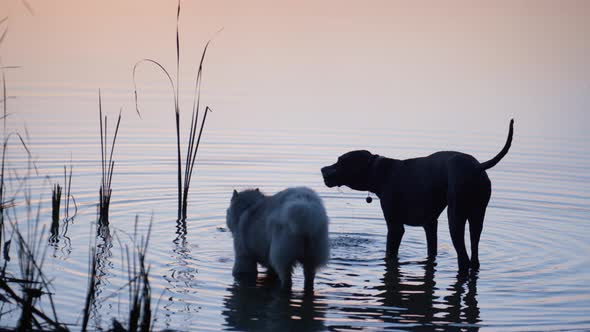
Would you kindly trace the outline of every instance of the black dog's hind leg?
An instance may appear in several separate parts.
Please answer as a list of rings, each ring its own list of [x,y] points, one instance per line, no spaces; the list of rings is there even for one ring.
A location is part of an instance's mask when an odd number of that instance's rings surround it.
[[[403,224],[398,224],[388,223],[387,243],[386,250],[386,258],[398,258],[398,252],[405,229]]]
[[[473,191],[476,193],[472,195],[471,208],[468,214],[468,218],[471,244],[471,259],[470,264],[472,269],[477,270],[479,269],[480,265],[478,254],[478,250],[480,238],[482,231],[486,209],[491,195],[491,184],[487,176],[484,172],[479,178],[478,183],[474,186],[478,189]]]
[[[426,235],[428,251],[428,259],[432,260],[436,258],[437,252],[437,231],[438,221],[436,218],[434,221],[429,224],[424,226],[424,228]]]
[[[477,212],[472,213],[469,217],[469,224],[471,247],[471,260],[470,262],[471,268],[477,270],[480,266],[478,255],[478,249],[480,238],[482,232],[484,219],[485,215],[485,211],[486,207],[485,206]]]
[[[467,218],[463,212],[458,208],[456,202],[449,202],[448,213],[449,227],[453,245],[457,253],[459,273],[464,273],[468,272],[470,263],[469,260],[465,245],[464,235]]]

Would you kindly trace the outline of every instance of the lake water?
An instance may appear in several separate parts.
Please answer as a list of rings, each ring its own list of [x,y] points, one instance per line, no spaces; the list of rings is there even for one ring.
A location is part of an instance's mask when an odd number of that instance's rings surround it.
[[[63,165],[73,165],[72,189],[79,211],[71,221],[62,221],[57,241],[48,242],[44,270],[49,278],[59,320],[79,330],[88,280],[90,246],[96,242],[99,276],[90,327],[108,330],[114,317],[124,323],[129,301],[126,288],[127,272],[121,252],[138,220],[138,234],[146,234],[152,219],[152,230],[147,254],[156,329],[189,330],[466,330],[471,331],[590,330],[590,226],[590,152],[587,132],[590,76],[585,35],[567,34],[588,23],[569,11],[566,27],[541,15],[522,24],[543,23],[544,30],[503,30],[495,34],[496,22],[521,22],[498,14],[486,17],[480,30],[496,37],[493,52],[472,35],[431,44],[438,37],[456,36],[465,20],[450,24],[450,30],[411,30],[414,20],[398,21],[392,27],[383,7],[361,8],[358,17],[338,10],[332,20],[329,7],[312,8],[327,15],[328,25],[319,17],[272,7],[272,15],[255,16],[256,8],[233,7],[229,12],[212,2],[200,8],[188,3],[185,10],[196,20],[185,20],[185,37],[182,78],[183,142],[188,130],[187,115],[191,105],[191,77],[202,45],[222,25],[225,29],[212,44],[203,96],[206,105],[211,105],[193,177],[186,223],[176,221],[176,146],[171,95],[160,74],[145,68],[139,73],[142,119],[135,112],[130,68],[143,57],[165,58],[162,63],[174,73],[174,9],[165,4],[135,7],[108,0],[108,6],[124,6],[110,12],[97,3],[94,14],[66,0],[61,5],[35,4],[36,16],[30,18],[14,8],[11,33],[3,45],[3,65],[23,65],[22,69],[7,70],[8,130],[20,132],[27,141],[37,172],[27,166],[27,155],[17,139],[11,140],[7,152],[9,194],[14,194],[19,224],[25,231],[28,218],[19,179],[30,170],[26,186],[32,194],[34,212],[40,200],[40,224],[51,224],[51,185],[63,182]],[[515,120],[514,142],[508,155],[488,172],[493,188],[480,245],[481,270],[477,276],[458,278],[456,255],[448,234],[446,211],[440,216],[438,255],[434,264],[426,262],[426,241],[422,228],[406,227],[397,264],[385,262],[386,228],[378,200],[367,205],[364,192],[325,187],[319,170],[345,152],[359,148],[397,159],[424,156],[439,150],[457,150],[471,154],[481,161],[490,159],[502,148],[512,116]],[[314,297],[303,297],[302,270],[295,270],[292,296],[284,296],[259,276],[257,285],[238,285],[232,277],[233,247],[224,219],[232,191],[257,187],[269,195],[291,186],[310,186],[322,196],[330,218],[331,261],[317,276]],[[101,88],[111,134],[119,108],[124,111],[114,156],[109,238],[94,235],[100,178],[100,149],[97,89]],[[549,57],[544,41],[548,30],[561,43],[559,56]],[[2,312],[0,327],[16,327],[18,311]],[[477,50],[457,60],[450,50],[464,42]],[[19,275],[15,258],[8,265],[8,271]],[[257,24],[245,19],[251,14],[260,19]],[[307,28],[297,28],[300,19],[306,19]],[[58,8],[80,12],[69,16]],[[47,301],[39,305],[49,313]],[[440,48],[436,56],[424,56]],[[351,23],[341,17],[355,17]]]
[[[478,276],[465,280],[456,277],[456,257],[446,226],[446,213],[441,214],[439,232],[439,253],[435,264],[426,263],[426,241],[421,228],[407,228],[400,251],[400,265],[385,263],[386,227],[377,201],[366,205],[364,193],[324,187],[319,169],[352,148],[365,147],[385,156],[426,155],[435,148],[451,144],[486,161],[503,146],[508,122],[481,134],[468,134],[449,129],[396,132],[385,128],[374,131],[335,128],[243,129],[206,128],[189,201],[189,217],[184,224],[176,222],[175,143],[172,119],[157,130],[142,125],[135,114],[127,112],[116,148],[109,231],[117,235],[111,242],[98,238],[100,280],[91,323],[106,329],[112,318],[125,317],[127,300],[126,290],[116,294],[128,276],[121,263],[121,242],[128,243],[126,234],[133,233],[135,216],[139,215],[139,233],[145,235],[150,219],[154,219],[147,259],[151,267],[152,302],[157,304],[155,327],[183,330],[274,330],[295,329],[326,330],[384,329],[425,330],[450,327],[471,330],[539,330],[584,329],[590,327],[587,315],[590,306],[588,240],[590,178],[587,173],[590,159],[585,142],[571,139],[522,136],[517,118],[513,147],[507,157],[489,172],[493,188],[480,247],[481,270]],[[233,189],[259,187],[269,195],[294,184],[313,187],[323,198],[330,217],[331,261],[318,275],[313,299],[302,297],[302,271],[295,271],[293,296],[287,298],[262,281],[257,286],[237,286],[232,277],[233,252],[231,236],[225,225],[225,212]],[[96,220],[100,157],[97,120],[79,121],[81,131],[73,137],[67,133],[47,134],[30,129],[30,149],[36,157],[39,174],[29,181],[34,196],[42,195],[41,222],[48,224],[50,217],[50,183],[58,182],[71,154],[73,168],[72,191],[80,209],[56,243],[49,246],[44,270],[51,279],[60,320],[79,324],[87,283],[89,244],[95,240],[91,227]],[[15,145],[7,160],[15,167],[24,156]],[[2,326],[10,326],[19,317],[4,314]],[[131,130],[131,123],[145,130]],[[69,125],[57,131],[69,131]],[[52,176],[49,184],[44,175]]]

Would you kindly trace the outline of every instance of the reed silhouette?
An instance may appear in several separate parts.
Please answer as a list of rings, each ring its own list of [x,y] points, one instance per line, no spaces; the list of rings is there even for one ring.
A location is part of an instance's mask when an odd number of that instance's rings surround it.
[[[59,227],[59,222],[60,208],[62,191],[62,187],[58,184],[54,184],[54,186],[52,192],[52,220],[51,231],[52,235],[54,235],[58,233]]]
[[[63,186],[58,183],[54,183],[52,191],[52,222],[50,228],[50,232],[49,243],[57,245],[59,242],[60,236],[66,238],[67,236],[68,223],[77,215],[77,205],[74,197],[71,191],[72,169],[71,161],[68,175],[67,166],[64,165],[64,182]],[[64,187],[65,186],[64,202],[65,201],[63,212],[64,210],[63,225],[63,234],[60,234],[60,220],[61,222],[60,214],[62,202],[62,195]],[[74,209],[74,213],[70,217],[70,201],[71,199]]]
[[[46,231],[45,226],[40,226],[41,198],[37,207],[33,207],[32,194],[28,186],[28,181],[34,173],[38,175],[37,169],[27,144],[27,140],[17,132],[8,132],[6,121],[8,116],[7,109],[7,91],[4,70],[10,67],[0,67],[0,73],[2,81],[3,126],[2,141],[2,158],[0,168],[0,258],[2,265],[0,273],[0,298],[20,309],[19,318],[16,325],[17,330],[48,329],[59,331],[67,330],[66,326],[58,320],[50,286],[50,281],[42,270],[48,248],[42,246],[46,238]],[[27,155],[27,166],[24,174],[18,175],[18,171],[15,171],[16,188],[12,188],[10,198],[7,193],[6,168],[6,155],[9,141],[13,138],[18,138],[20,143]],[[15,197],[19,192],[23,197],[23,210],[26,217],[24,233],[20,228],[19,216],[14,208]],[[46,298],[51,308],[51,313],[45,313],[38,305],[41,298]],[[17,275],[7,270],[8,263],[13,258],[20,271]],[[0,37],[0,44],[6,35],[6,29]],[[15,246],[16,254],[11,255],[11,250]],[[0,310],[0,319],[4,311]],[[9,231],[11,236],[6,239]]]
[[[4,252],[2,256],[5,262],[0,279],[0,296],[21,309],[16,329],[23,331],[34,329],[38,330],[49,329],[60,331],[68,330],[66,326],[58,320],[57,314],[50,288],[50,281],[43,271],[47,248],[42,245],[46,240],[46,226],[41,226],[40,219],[41,202],[35,209],[33,205],[30,190],[24,190],[24,196],[27,221],[23,224],[26,228],[23,233],[19,224],[18,215],[14,212],[9,214],[4,211],[6,219],[11,228],[11,240],[16,248],[15,258],[20,271],[18,276],[6,271],[6,263],[9,259],[10,243],[4,247]],[[52,313],[46,313],[38,305],[42,298],[47,299]],[[21,290],[19,296],[17,288]]]
[[[0,312],[0,331],[5,329],[3,315],[8,314],[19,319],[10,327],[20,331],[69,331],[69,326],[59,320],[53,298],[55,290],[51,286],[51,281],[45,273],[45,264],[48,249],[60,240],[60,221],[64,220],[62,236],[70,246],[67,231],[69,223],[76,216],[78,208],[74,196],[71,192],[72,168],[64,167],[64,184],[54,183],[51,202],[51,223],[48,229],[42,221],[42,198],[34,199],[28,181],[39,173],[28,145],[28,131],[24,137],[18,132],[9,132],[6,126],[8,97],[4,70],[17,67],[0,65],[2,121],[0,176],[0,301],[2,305]],[[82,330],[87,331],[92,310],[97,303],[101,281],[106,279],[105,267],[111,264],[107,261],[111,256],[112,242],[108,222],[108,214],[112,190],[111,186],[114,167],[113,154],[121,118],[120,111],[109,151],[108,128],[108,117],[103,118],[101,94],[99,90],[99,106],[101,153],[101,185],[99,191],[98,221],[96,235],[102,243],[91,245],[90,253],[88,288],[82,318]],[[137,217],[132,246],[125,245],[126,259],[123,267],[127,269],[129,281],[127,285],[131,302],[126,331],[149,331],[153,326],[149,269],[145,260],[151,227],[146,237],[137,237]],[[18,139],[19,145],[26,151],[28,167],[23,172],[20,168],[10,169],[11,178],[7,180],[7,150],[12,139]],[[8,31],[6,24],[8,17],[0,17],[0,45],[4,40]],[[22,197],[24,201],[16,208],[14,201]],[[31,8],[25,0],[20,1],[32,12]],[[15,272],[8,269],[15,266],[19,269]],[[71,215],[72,204],[75,211]]]
[[[101,94],[99,89],[99,108],[100,130],[101,154],[101,185],[99,191],[99,205],[98,209],[99,219],[99,223],[108,225],[109,221],[109,210],[112,191],[112,186],[111,188],[114,166],[113,154],[118,132],[121,119],[121,110],[119,113],[116,124],[115,130],[110,147],[110,154],[108,148],[108,118],[105,114],[103,122],[102,101]]]
[[[193,103],[188,140],[186,147],[186,155],[184,161],[184,170],[183,167],[181,140],[181,111],[179,103],[180,81],[180,37],[179,26],[181,7],[180,0],[178,2],[176,20],[176,84],[169,71],[159,62],[155,60],[146,58],[139,61],[134,65],[133,71],[134,93],[137,114],[141,117],[138,99],[136,73],[139,66],[143,64],[149,64],[153,65],[162,72],[169,81],[172,91],[174,102],[173,106],[175,119],[177,153],[177,188],[178,220],[187,219],[188,196],[197,155],[207,115],[211,110],[207,105],[204,110],[201,121],[199,126],[199,113],[201,109],[201,88],[203,69],[203,65],[206,53],[211,40],[207,42],[202,52],[195,80],[195,88],[193,98]]]
[[[137,229],[139,219],[136,215],[134,233],[130,235],[124,234],[130,238],[122,241],[118,236],[110,233],[109,225],[97,223],[95,242],[90,245],[91,249],[87,289],[81,329],[87,332],[90,319],[94,316],[98,316],[98,309],[106,301],[117,296],[122,290],[127,289],[129,298],[127,315],[124,320],[113,319],[113,326],[111,330],[118,331],[151,331],[155,322],[151,300],[151,288],[149,278],[150,267],[145,263],[153,219],[150,222],[146,235],[139,235]],[[110,273],[106,270],[112,266],[109,260],[112,256],[111,250],[113,247],[112,238],[116,239],[121,250],[122,260],[122,267],[127,276],[127,281],[123,286],[109,294],[100,296],[105,290],[106,284],[105,280]],[[94,328],[100,328],[98,322]]]
[[[138,217],[136,215],[135,224],[135,231],[133,235],[133,242],[132,255],[130,256],[130,248],[125,244],[126,262],[128,269],[128,278],[129,284],[128,288],[129,302],[129,314],[127,331],[139,331],[146,332],[151,330],[152,326],[151,288],[149,278],[150,267],[146,265],[145,260],[151,232],[152,220],[150,222],[147,235],[139,238],[137,232]]]

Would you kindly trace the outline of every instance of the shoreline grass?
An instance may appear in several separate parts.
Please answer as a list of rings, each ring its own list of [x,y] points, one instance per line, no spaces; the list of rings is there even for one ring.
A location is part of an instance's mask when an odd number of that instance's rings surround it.
[[[59,331],[67,330],[66,326],[59,322],[50,288],[50,282],[43,272],[43,267],[47,251],[47,246],[43,247],[46,234],[45,225],[39,229],[40,222],[41,198],[35,212],[33,212],[32,193],[25,188],[33,168],[37,174],[37,169],[27,144],[19,133],[7,133],[7,91],[4,67],[0,67],[2,83],[3,125],[2,142],[2,155],[0,177],[0,261],[3,261],[0,277],[0,297],[6,302],[20,309],[20,314],[16,324],[16,329],[22,331],[35,329],[39,330],[48,329]],[[14,175],[19,184],[11,199],[7,199],[6,176],[6,152],[8,148],[8,142],[13,135],[17,135],[28,157],[26,174],[20,177],[16,171]],[[22,233],[19,227],[19,217],[15,209],[14,200],[17,194],[22,191],[26,215],[26,234]],[[14,255],[20,276],[16,277],[12,272],[7,270],[8,264],[11,260],[10,252],[12,246],[16,247],[16,255]],[[52,314],[47,314],[36,306],[46,298],[49,302]],[[7,241],[7,224],[11,229],[10,236]],[[17,288],[21,288],[19,296]],[[6,30],[0,40],[6,35]]]
[[[17,323],[17,330],[46,329],[50,326],[53,330],[60,331],[67,330],[66,326],[59,321],[53,298],[49,280],[43,270],[48,246],[43,247],[46,235],[46,226],[39,228],[40,222],[41,198],[34,213],[30,192],[25,190],[25,205],[27,212],[26,232],[24,236],[20,229],[16,211],[12,209],[12,217],[9,213],[6,216],[12,229],[12,237],[16,242],[16,256],[20,274],[18,279],[6,274],[0,280],[0,287],[5,295],[12,299],[21,310],[20,316]],[[45,297],[48,301],[52,314],[47,314],[37,306]],[[15,283],[21,290],[21,297],[9,284]]]
[[[101,90],[98,91],[101,161],[101,175],[97,213],[96,233],[90,236],[95,240],[89,251],[88,282],[82,312],[82,321],[70,325],[60,322],[53,298],[55,292],[47,275],[45,263],[48,249],[60,235],[60,221],[64,221],[64,237],[68,223],[77,215],[78,209],[75,198],[71,191],[72,177],[72,165],[64,167],[64,181],[53,183],[51,199],[51,224],[45,224],[45,213],[41,214],[42,198],[32,199],[29,181],[33,170],[39,175],[32,155],[27,145],[29,141],[28,132],[24,137],[18,132],[7,132],[8,102],[5,69],[13,67],[0,66],[3,114],[2,153],[0,164],[0,319],[6,312],[14,317],[13,326],[5,326],[6,320],[0,325],[0,329],[69,331],[71,325],[85,331],[89,328],[93,306],[108,298],[98,299],[100,293],[102,259],[98,243],[99,238],[103,240],[108,251],[112,248],[109,226],[109,211],[112,193],[112,181],[115,165],[114,152],[121,120],[121,110],[118,116],[113,134],[109,138],[108,117],[103,114]],[[174,106],[177,148],[178,221],[186,222],[191,181],[195,168],[197,155],[210,107],[201,105],[201,91],[204,59],[211,40],[207,42],[202,52],[195,79],[192,111],[186,146],[181,145],[181,127],[185,127],[181,118],[179,101],[180,81],[180,38],[179,25],[182,2],[178,1],[176,23],[176,84],[165,68],[155,60],[145,59],[135,64],[133,71],[136,109],[141,118],[138,102],[136,71],[139,64],[146,62],[151,63],[161,69],[170,81],[174,98]],[[128,288],[129,303],[125,327],[113,318],[113,329],[120,325],[127,331],[152,331],[156,319],[153,313],[152,292],[150,281],[150,267],[146,260],[152,224],[151,220],[146,236],[138,237],[137,228],[138,220],[136,216],[135,229],[131,244],[120,245],[122,256],[122,268],[126,270],[127,282],[123,288]],[[7,151],[10,139],[18,137],[28,157],[28,168],[25,175],[7,166]],[[7,35],[8,27],[0,31],[0,45]],[[0,25],[6,22],[7,16],[0,19]],[[183,230],[186,236],[186,223]],[[22,203],[20,195],[25,196]],[[5,306],[9,307],[8,311],[4,311]],[[72,205],[75,211],[71,215]],[[96,329],[104,328],[97,325]]]

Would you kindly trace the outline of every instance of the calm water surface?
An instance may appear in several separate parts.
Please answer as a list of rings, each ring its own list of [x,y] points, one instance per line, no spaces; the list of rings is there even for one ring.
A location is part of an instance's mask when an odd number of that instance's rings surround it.
[[[74,119],[62,114],[76,114],[73,110],[54,110],[62,121],[48,122],[41,113],[27,113],[25,105],[42,103],[43,97],[20,98],[30,135],[30,145],[39,173],[28,182],[34,196],[42,195],[41,223],[50,223],[50,189],[53,182],[61,180],[64,164],[73,164],[72,190],[79,206],[77,217],[61,226],[61,234],[49,246],[44,269],[52,281],[57,310],[62,321],[79,325],[87,283],[89,244],[96,241],[99,268],[96,300],[93,304],[91,326],[109,328],[112,318],[124,319],[128,301],[126,290],[119,291],[128,277],[122,265],[121,246],[129,242],[137,214],[140,234],[146,234],[150,219],[154,219],[147,260],[151,267],[151,284],[157,329],[198,330],[426,330],[454,328],[468,330],[569,330],[590,328],[590,274],[589,243],[590,159],[586,142],[574,135],[541,137],[521,132],[517,118],[514,144],[508,156],[488,173],[494,186],[480,246],[481,271],[475,277],[463,279],[456,276],[456,255],[448,235],[446,211],[440,218],[438,256],[435,263],[426,262],[426,243],[422,228],[407,227],[400,251],[399,264],[385,262],[386,228],[378,202],[365,204],[365,193],[324,187],[319,170],[345,151],[362,147],[383,155],[400,158],[426,155],[439,149],[456,149],[473,154],[481,161],[491,158],[504,144],[509,119],[478,131],[463,131],[457,127],[394,129],[367,120],[361,127],[352,122],[281,128],[246,126],[226,129],[220,120],[213,120],[205,132],[189,202],[189,218],[184,222],[176,222],[175,142],[172,118],[162,122],[138,119],[133,112],[125,112],[120,137],[116,147],[109,237],[94,236],[100,159],[96,105],[89,96],[83,115]],[[256,285],[238,285],[231,276],[233,257],[231,235],[225,226],[225,212],[233,189],[258,187],[269,195],[293,185],[311,186],[323,197],[330,218],[331,262],[317,275],[315,297],[307,298],[302,295],[302,271],[295,270],[293,296],[281,296],[260,274]],[[9,151],[9,167],[22,170],[26,155],[14,144]],[[10,314],[3,316],[1,326],[14,326],[18,317]],[[212,113],[211,118],[228,116]],[[361,129],[374,125],[376,130]]]

